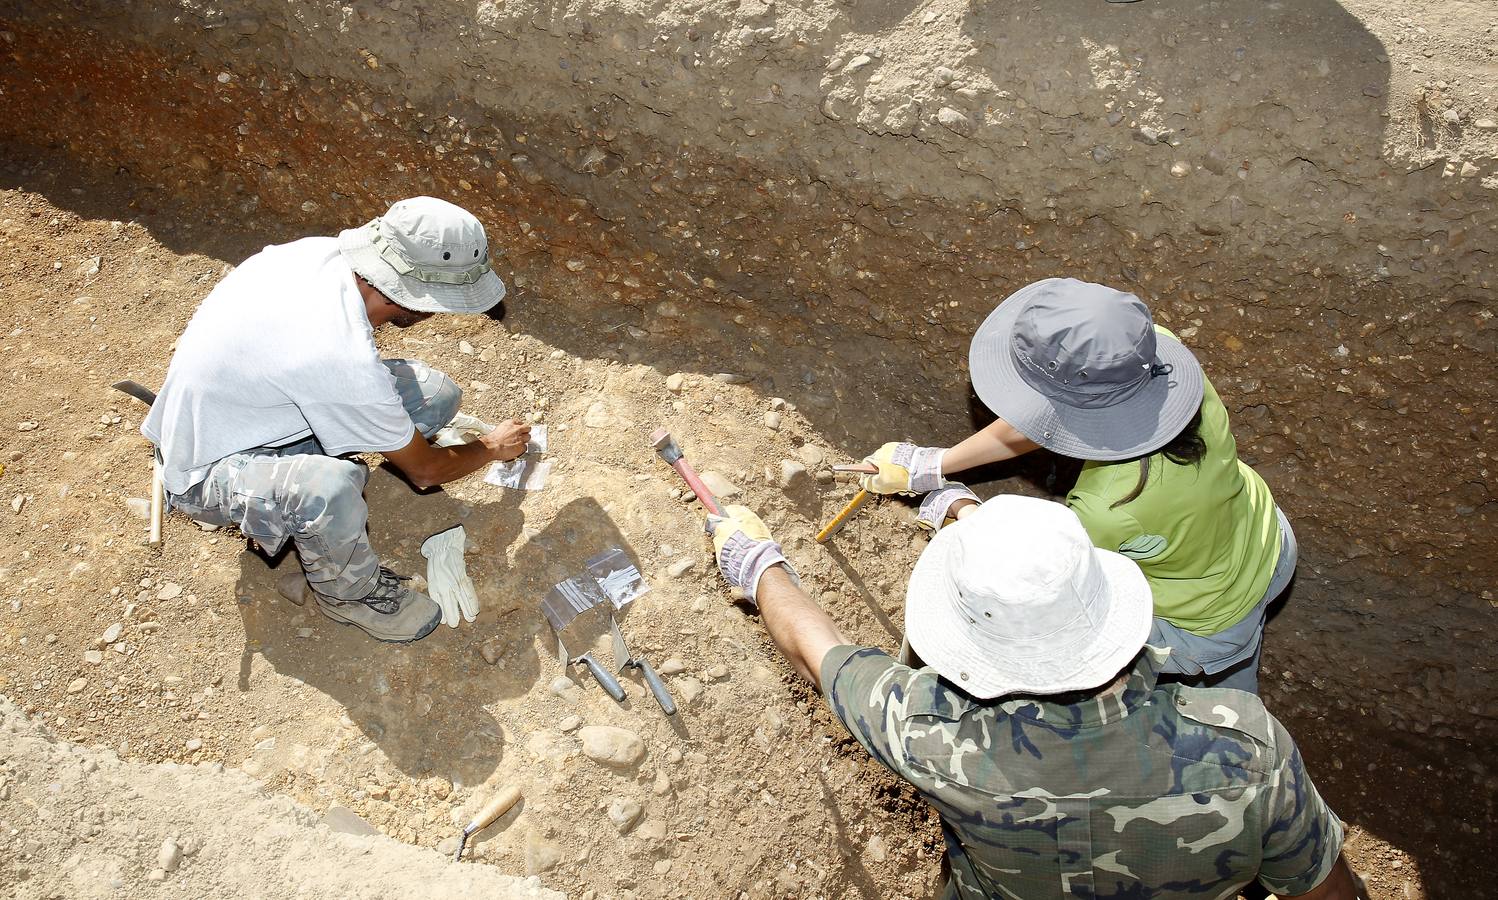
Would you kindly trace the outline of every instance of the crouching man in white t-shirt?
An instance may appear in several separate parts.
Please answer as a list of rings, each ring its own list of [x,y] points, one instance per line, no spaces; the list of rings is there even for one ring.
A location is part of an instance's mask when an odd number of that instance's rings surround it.
[[[457,414],[462,391],[447,376],[415,360],[381,360],[372,330],[385,323],[407,328],[437,313],[484,313],[502,300],[506,288],[490,266],[487,237],[476,217],[447,201],[420,196],[398,202],[383,216],[335,237],[313,237],[266,248],[233,271],[205,298],[178,342],[168,376],[141,430],[158,448],[170,505],[202,522],[235,526],[273,555],[291,538],[319,608],[329,618],[358,627],[381,641],[410,642],[431,633],[442,617],[439,606],[380,563],[367,538],[366,468],[342,455],[378,451],[419,487],[440,486],[492,462],[514,459],[524,451],[530,429],[519,421],[506,422],[473,443],[438,448],[427,440]]]

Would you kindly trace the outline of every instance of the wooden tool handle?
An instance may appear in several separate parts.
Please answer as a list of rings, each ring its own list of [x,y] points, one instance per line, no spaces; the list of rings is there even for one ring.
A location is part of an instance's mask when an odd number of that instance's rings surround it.
[[[869,498],[869,491],[860,489],[852,499],[814,538],[817,543],[823,542],[838,530],[846,521]]]
[[[153,459],[153,466],[150,503],[150,526],[148,543],[152,546],[160,545],[162,540],[162,528],[165,502],[163,473],[161,463]]]
[[[474,833],[486,827],[513,807],[521,798],[522,794],[519,788],[513,785],[505,788],[480,809],[464,830],[468,834]]]

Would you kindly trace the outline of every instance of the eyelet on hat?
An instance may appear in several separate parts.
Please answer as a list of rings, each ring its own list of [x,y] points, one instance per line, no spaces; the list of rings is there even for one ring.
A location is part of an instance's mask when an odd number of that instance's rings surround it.
[[[443,260],[451,260],[451,255],[450,251],[443,251]]]
[[[963,671],[960,675],[960,679],[964,681],[969,680],[969,674]]]

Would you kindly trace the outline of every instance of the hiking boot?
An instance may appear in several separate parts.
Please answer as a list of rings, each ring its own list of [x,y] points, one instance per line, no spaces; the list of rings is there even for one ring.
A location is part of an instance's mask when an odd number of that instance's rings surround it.
[[[408,587],[403,583],[410,580],[381,565],[375,588],[365,597],[355,600],[339,600],[315,594],[317,605],[322,614],[335,621],[356,626],[377,640],[395,643],[406,643],[418,640],[432,632],[441,621],[441,608],[425,594]]]

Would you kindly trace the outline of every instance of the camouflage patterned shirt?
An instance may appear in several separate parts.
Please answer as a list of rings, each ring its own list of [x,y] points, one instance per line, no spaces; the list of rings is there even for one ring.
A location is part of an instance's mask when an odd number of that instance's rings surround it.
[[[943,898],[1142,900],[1153,898],[1229,898],[1255,877],[1274,894],[1306,894],[1328,875],[1340,852],[1343,827],[1315,790],[1291,736],[1256,697],[1239,691],[1155,683],[1166,652],[1147,647],[1124,682],[1103,692],[1049,697],[1014,696],[979,702],[951,687],[930,668],[911,669],[879,650],[845,645],[831,650],[822,664],[822,681],[831,709],[875,759],[914,785],[941,815],[951,874]]]

